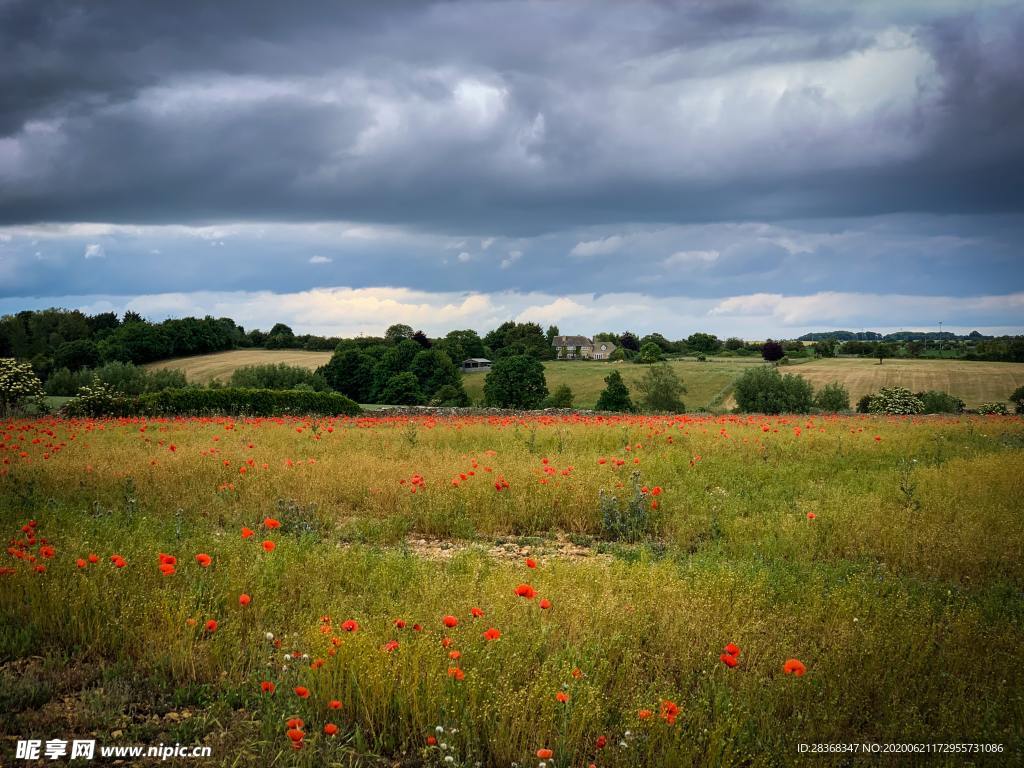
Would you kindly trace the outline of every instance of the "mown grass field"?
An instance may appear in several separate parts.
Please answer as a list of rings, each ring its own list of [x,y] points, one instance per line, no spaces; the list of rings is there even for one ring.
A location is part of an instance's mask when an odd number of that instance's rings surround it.
[[[146,368],[167,368],[182,371],[190,383],[206,384],[215,379],[227,382],[234,370],[244,366],[271,364],[285,364],[307,368],[313,370],[327,363],[331,359],[332,352],[293,350],[242,349],[202,355],[164,360],[146,364]]]
[[[0,423],[0,525],[11,540],[0,588],[0,763],[12,764],[13,739],[95,734],[100,743],[202,743],[212,746],[216,765],[537,765],[544,749],[548,766],[854,765],[849,755],[801,756],[799,743],[980,743],[1001,745],[998,755],[937,755],[903,764],[1008,764],[1019,760],[1024,716],[1024,515],[1024,422],[1018,417],[680,417],[673,418],[307,419],[25,420]],[[632,501],[642,541],[617,541],[604,492],[620,512]],[[728,666],[721,657],[730,642],[740,649]],[[177,558],[165,575],[159,554]]]

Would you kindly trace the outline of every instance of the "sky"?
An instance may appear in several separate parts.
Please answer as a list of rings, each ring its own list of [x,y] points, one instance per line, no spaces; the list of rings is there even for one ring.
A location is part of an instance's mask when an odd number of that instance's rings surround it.
[[[688,2],[274,1],[0,0],[0,314],[51,306],[138,312],[152,319],[186,315],[230,316],[249,329],[285,321],[297,331],[330,335],[379,334],[391,323],[407,323],[436,336],[458,327],[485,331],[507,320],[531,320],[573,334],[630,330],[679,338],[699,330],[754,339],[833,329],[1024,332],[1024,6],[1020,2],[695,0]]]

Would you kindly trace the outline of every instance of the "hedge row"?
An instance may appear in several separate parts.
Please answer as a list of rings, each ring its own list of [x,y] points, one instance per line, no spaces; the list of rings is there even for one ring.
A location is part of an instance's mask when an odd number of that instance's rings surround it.
[[[131,397],[95,398],[83,397],[74,399],[65,405],[64,412],[71,416],[173,416],[182,415],[197,416],[216,415],[249,416],[316,415],[357,415],[361,413],[360,407],[348,397],[335,392],[233,388],[206,389],[190,387],[164,390]]]

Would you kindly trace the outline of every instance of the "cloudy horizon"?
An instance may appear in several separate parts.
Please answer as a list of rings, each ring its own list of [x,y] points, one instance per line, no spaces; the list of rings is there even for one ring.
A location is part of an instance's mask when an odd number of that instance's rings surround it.
[[[381,333],[391,322],[407,322],[433,334],[464,327],[485,331],[511,318],[559,325],[564,332],[658,331],[676,339],[698,330],[757,339],[828,330],[947,330],[998,334],[1024,332],[1024,66],[1024,8],[1009,2],[864,3],[849,7],[795,1],[646,3],[580,2],[269,3],[99,3],[0,1],[0,313],[52,306],[138,312],[154,319],[189,314],[231,316],[250,329],[285,321],[298,331],[332,335]]]

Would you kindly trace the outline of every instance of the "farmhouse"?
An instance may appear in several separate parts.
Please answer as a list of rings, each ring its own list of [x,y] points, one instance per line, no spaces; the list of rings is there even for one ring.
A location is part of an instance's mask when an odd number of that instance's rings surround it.
[[[483,371],[487,371],[491,369],[492,365],[492,361],[485,358],[468,358],[461,363],[460,370],[464,372]]]
[[[614,343],[603,341],[595,342],[584,336],[557,336],[552,339],[552,344],[557,350],[558,359],[585,359],[608,360],[617,347]]]

